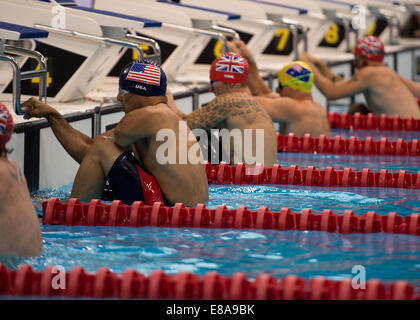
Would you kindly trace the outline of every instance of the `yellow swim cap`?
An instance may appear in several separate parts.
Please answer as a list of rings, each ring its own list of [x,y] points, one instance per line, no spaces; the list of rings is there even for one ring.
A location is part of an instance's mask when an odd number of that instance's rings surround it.
[[[284,87],[288,86],[296,90],[303,92],[310,93],[311,91],[314,80],[314,75],[312,70],[308,64],[302,61],[293,61],[280,70],[278,74],[278,80],[280,85]]]

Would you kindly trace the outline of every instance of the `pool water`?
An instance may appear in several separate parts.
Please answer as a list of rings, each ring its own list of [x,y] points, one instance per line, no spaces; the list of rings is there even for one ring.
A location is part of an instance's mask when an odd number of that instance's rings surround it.
[[[339,280],[352,277],[352,266],[359,265],[365,266],[367,279],[377,278],[384,281],[407,280],[416,285],[420,284],[420,239],[414,236],[395,234],[354,234],[348,235],[311,231],[246,230],[178,228],[161,228],[147,227],[143,228],[75,227],[42,225],[44,252],[40,257],[27,259],[19,262],[32,265],[34,269],[41,270],[48,265],[59,265],[68,270],[81,264],[88,272],[95,272],[99,268],[105,266],[118,273],[129,267],[148,275],[157,268],[171,274],[187,271],[203,275],[210,270],[230,277],[236,272],[244,272],[250,279],[264,272],[277,277],[293,274],[306,278],[325,276],[333,280]],[[254,210],[265,204],[275,212],[284,207],[291,207],[295,212],[307,207],[316,212],[329,208],[338,213],[350,208],[360,215],[372,209],[383,215],[393,210],[404,216],[420,210],[420,193],[415,190],[371,188],[348,188],[344,189],[285,186],[235,186],[209,185],[210,201],[206,204],[210,209],[224,203],[231,209],[243,204]],[[68,198],[73,185],[69,184],[60,188],[40,191],[32,197],[40,215],[42,201],[51,197]]]
[[[105,266],[115,272],[120,273],[127,268],[133,268],[147,275],[157,268],[171,274],[187,271],[203,275],[210,271],[216,271],[223,275],[230,276],[239,271],[244,272],[249,278],[253,278],[264,272],[279,277],[292,274],[307,278],[322,275],[334,280],[339,280],[351,277],[352,266],[361,265],[365,267],[367,279],[378,278],[384,281],[407,280],[416,285],[420,285],[420,243],[417,237],[397,234],[358,234],[346,235],[321,232],[259,230],[198,229],[158,228],[154,227],[134,228],[84,227],[43,226],[44,252],[42,257],[26,259],[21,263],[31,264],[35,270],[41,270],[48,265],[59,265],[68,270],[75,266],[81,265],[89,272],[96,272],[99,267]]]
[[[291,274],[306,278],[322,275],[334,280],[352,277],[352,266],[359,265],[365,266],[367,279],[375,278],[384,281],[406,280],[415,285],[420,285],[420,237],[397,234],[353,234],[349,235],[310,231],[242,230],[178,228],[73,227],[42,225],[44,252],[40,257],[14,261],[9,267],[17,268],[19,263],[32,265],[35,270],[42,270],[48,265],[61,265],[68,271],[75,266],[83,266],[87,272],[95,272],[101,267],[106,267],[118,273],[130,267],[147,275],[157,268],[171,274],[187,271],[203,275],[209,271],[216,271],[223,275],[231,276],[236,272],[243,272],[251,279],[264,272],[280,278]],[[403,216],[420,212],[420,194],[419,190],[374,188],[338,188],[260,185],[209,185],[210,200],[206,204],[210,209],[224,203],[229,209],[244,205],[253,210],[266,205],[271,211],[279,211],[286,206],[297,212],[307,207],[318,213],[325,209],[331,209],[337,214],[349,209],[360,215],[369,211],[385,214],[393,211]],[[337,170],[349,167],[358,171],[366,167],[376,171],[385,168],[393,172],[403,169],[415,174],[420,168],[420,157],[374,157],[278,153],[278,163],[285,167],[295,164],[302,168],[313,165],[322,170],[331,165]],[[42,190],[33,195],[33,201],[39,215],[42,215],[41,202],[53,197],[67,199],[70,195],[72,184],[55,189]]]

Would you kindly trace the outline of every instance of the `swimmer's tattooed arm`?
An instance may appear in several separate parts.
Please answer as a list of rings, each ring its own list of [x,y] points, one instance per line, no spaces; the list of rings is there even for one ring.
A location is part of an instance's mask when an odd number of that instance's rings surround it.
[[[240,97],[232,95],[233,96],[219,96],[205,106],[191,113],[185,117],[185,119],[191,129],[199,128],[206,129],[210,129],[215,127],[221,122],[232,116],[238,116],[253,113],[261,113],[268,118],[270,118],[257,101],[249,97]]]

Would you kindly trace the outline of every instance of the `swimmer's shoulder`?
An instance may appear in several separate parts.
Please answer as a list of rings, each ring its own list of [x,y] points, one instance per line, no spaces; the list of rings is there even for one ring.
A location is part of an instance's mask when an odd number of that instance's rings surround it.
[[[255,97],[256,101],[260,103],[261,104],[265,104],[265,105],[269,104],[274,106],[279,105],[288,105],[291,107],[297,105],[297,100],[287,97],[282,97],[279,95],[276,96],[278,97],[273,97],[257,96]]]
[[[15,163],[11,160],[5,159],[1,159],[0,162],[0,182],[1,180],[0,189],[0,199],[2,199],[15,181],[17,182],[17,168]]]

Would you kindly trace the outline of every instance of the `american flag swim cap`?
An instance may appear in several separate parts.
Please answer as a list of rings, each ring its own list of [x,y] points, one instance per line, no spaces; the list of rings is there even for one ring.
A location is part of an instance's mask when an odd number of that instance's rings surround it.
[[[146,61],[140,62],[133,62],[129,64],[121,71],[119,79],[119,87],[131,93],[143,96],[166,96],[167,78],[162,68]]]

